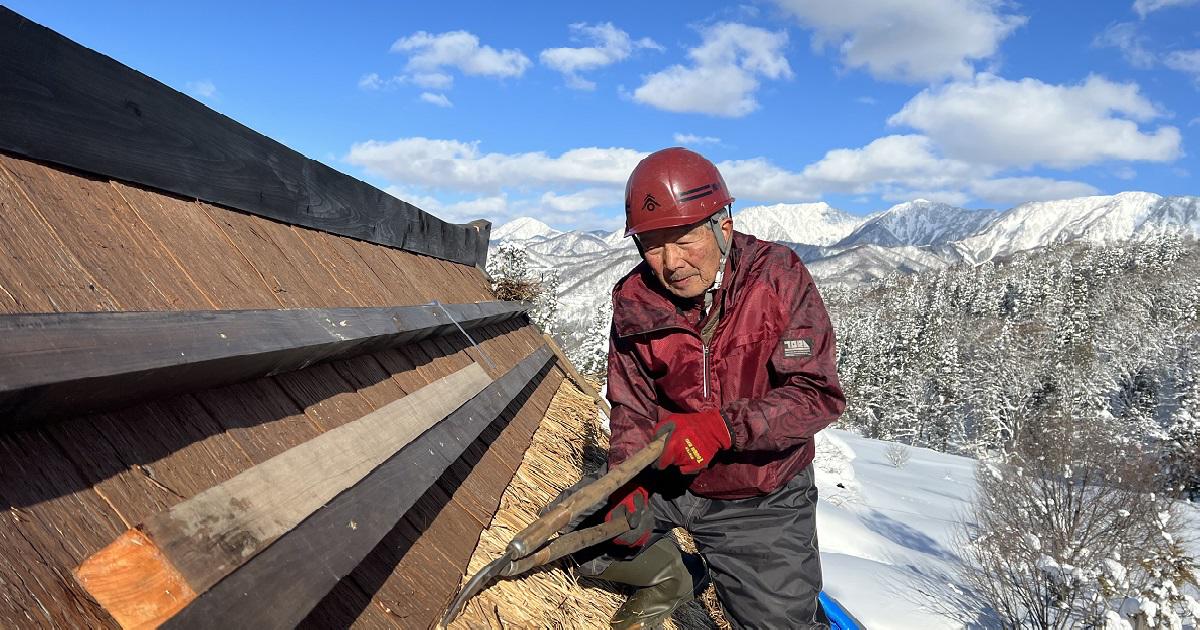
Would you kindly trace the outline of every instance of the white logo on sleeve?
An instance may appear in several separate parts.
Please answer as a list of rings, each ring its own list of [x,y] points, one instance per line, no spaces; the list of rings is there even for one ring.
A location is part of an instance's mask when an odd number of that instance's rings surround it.
[[[785,339],[782,341],[783,345],[783,354],[785,358],[801,357],[812,356],[813,352],[811,340],[804,338],[799,339]]]

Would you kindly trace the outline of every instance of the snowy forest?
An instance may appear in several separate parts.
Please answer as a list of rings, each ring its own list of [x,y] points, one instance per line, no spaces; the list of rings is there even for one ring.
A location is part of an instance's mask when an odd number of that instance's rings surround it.
[[[1114,245],[1069,244],[1017,254],[1008,260],[972,266],[959,265],[933,273],[891,277],[884,282],[855,289],[833,287],[823,290],[839,342],[839,373],[849,401],[841,422],[865,436],[972,456],[1012,451],[1023,435],[1033,435],[1050,418],[1066,417],[1077,423],[1104,425],[1129,445],[1123,456],[1157,457],[1161,462],[1164,486],[1194,497],[1200,494],[1200,287],[1200,249],[1195,242],[1166,236]]]

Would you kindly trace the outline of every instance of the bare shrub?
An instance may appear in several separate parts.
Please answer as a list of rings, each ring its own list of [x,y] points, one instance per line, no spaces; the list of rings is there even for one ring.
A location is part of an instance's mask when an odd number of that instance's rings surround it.
[[[897,443],[893,443],[886,448],[885,453],[885,457],[890,464],[897,469],[902,468],[907,464],[911,456],[910,449],[905,445]]]
[[[1192,561],[1180,543],[1181,523],[1170,499],[1154,493],[1161,485],[1155,476],[1156,465],[1132,444],[1119,438],[1102,420],[1082,421],[1065,416],[1047,419],[1040,427],[1020,437],[1016,451],[1002,464],[981,463],[977,471],[978,492],[976,502],[961,531],[965,563],[962,577],[985,606],[991,608],[1004,628],[1053,628],[1102,627],[1122,621],[1177,628],[1182,617],[1191,616],[1193,602],[1179,593],[1179,586],[1196,583]],[[1130,601],[1140,601],[1142,612],[1125,621],[1120,611]]]

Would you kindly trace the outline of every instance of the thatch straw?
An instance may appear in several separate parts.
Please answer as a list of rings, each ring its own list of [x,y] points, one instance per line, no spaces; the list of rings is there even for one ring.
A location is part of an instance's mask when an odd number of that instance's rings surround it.
[[[501,554],[513,536],[536,518],[538,512],[563,490],[578,481],[585,470],[594,470],[603,460],[608,438],[600,428],[593,399],[581,391],[567,379],[563,381],[519,468],[501,500],[500,507],[487,529],[483,531],[470,563],[465,580]],[[619,587],[595,580],[577,578],[563,561],[513,579],[500,579],[470,601],[452,628],[604,628],[626,595]],[[696,602],[678,610],[668,628],[717,628],[700,603]]]

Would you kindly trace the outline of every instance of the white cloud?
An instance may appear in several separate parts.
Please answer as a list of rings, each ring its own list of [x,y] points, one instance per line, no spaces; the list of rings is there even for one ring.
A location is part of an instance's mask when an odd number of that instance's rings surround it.
[[[416,206],[421,209],[433,213],[437,212],[445,206],[440,200],[435,197],[429,195],[425,195],[408,188],[395,184],[384,187],[384,191],[397,198]]]
[[[218,93],[215,84],[210,80],[189,81],[185,85],[186,91],[197,98],[208,100],[212,100],[216,98]]]
[[[974,72],[974,62],[994,58],[1002,41],[1027,21],[1026,17],[1002,13],[1005,4],[995,0],[774,0],[778,5],[791,14],[803,25],[814,30],[813,44],[818,50],[828,46],[838,49],[845,67],[864,69],[877,78],[914,82],[930,82],[948,78],[969,78]]]
[[[720,23],[703,30],[701,45],[688,51],[691,65],[674,65],[644,78],[644,83],[633,92],[633,100],[665,111],[698,113],[729,117],[745,116],[759,107],[754,93],[759,89],[759,78],[780,79],[793,77],[792,71],[782,51],[788,43],[786,31],[775,32],[736,23]]]
[[[877,104],[877,100],[875,98],[868,96],[860,96],[855,99],[855,101],[861,104],[869,105],[873,105]]]
[[[453,107],[453,103],[443,94],[438,93],[422,92],[419,97],[421,101],[440,107],[445,108]]]
[[[1153,67],[1157,61],[1155,54],[1144,47],[1149,38],[1138,32],[1138,26],[1132,22],[1112,24],[1094,38],[1092,45],[1102,47],[1111,47],[1119,49],[1127,61],[1135,67],[1144,69]]]
[[[416,85],[423,88],[441,90],[450,89],[453,85],[453,77],[447,74],[438,72],[432,72],[428,73],[415,73],[408,78]]]
[[[693,134],[675,133],[673,137],[674,142],[681,145],[696,146],[710,144],[720,144],[721,138],[710,136],[701,136]]]
[[[358,87],[363,90],[370,91],[389,90],[408,81],[404,76],[395,76],[388,78],[382,78],[378,73],[369,73],[362,76],[358,82]]]
[[[1196,4],[1199,0],[1135,0],[1132,9],[1142,18],[1155,11],[1167,8],[1186,6]]]
[[[568,25],[576,39],[592,43],[592,46],[575,48],[565,47],[545,49],[540,54],[540,59],[543,64],[563,74],[568,86],[577,89],[591,90],[595,88],[595,83],[582,78],[579,73],[616,63],[629,57],[635,48],[647,48],[662,50],[662,46],[647,37],[634,42],[626,32],[609,22],[593,25],[579,23]]]
[[[358,88],[366,90],[377,90],[382,88],[384,84],[383,81],[377,73],[369,73],[361,77],[358,82]]]
[[[907,188],[940,189],[955,186],[981,170],[966,163],[937,156],[930,138],[918,135],[894,135],[880,138],[859,149],[837,149],[829,151],[821,160],[806,167],[802,174],[823,191],[855,193],[869,192],[883,185],[901,184]]]
[[[578,213],[604,206],[621,207],[624,202],[623,191],[615,188],[591,188],[568,194],[559,194],[552,191],[544,193],[540,198],[541,205],[552,210],[563,213]]]
[[[587,189],[565,194],[549,192],[538,195],[513,195],[507,192],[461,199],[449,203],[438,197],[421,193],[409,187],[393,185],[385,188],[386,192],[397,198],[412,204],[444,220],[454,223],[465,223],[479,219],[491,221],[495,227],[518,217],[531,216],[550,224],[582,229],[603,229],[610,232],[623,224],[623,217],[619,211],[623,203],[623,192],[620,188]],[[607,207],[617,212],[604,217],[594,209]]]
[[[724,178],[731,193],[737,198],[781,202],[811,201],[819,197],[822,192],[813,186],[802,174],[782,168],[763,158],[724,161],[717,165]]]
[[[477,36],[466,31],[453,31],[434,35],[423,30],[412,35],[397,40],[391,47],[391,51],[409,54],[406,69],[415,74],[438,74],[442,68],[455,68],[468,75],[502,78],[521,76],[532,63],[519,49],[500,50],[481,44]]]
[[[1017,204],[1032,201],[1044,201],[1096,195],[1100,193],[1098,189],[1084,182],[1055,180],[1041,177],[1006,177],[1002,178],[975,181],[970,184],[971,193],[984,200],[998,203]]]
[[[362,76],[358,82],[358,87],[363,90],[372,91],[391,89],[399,85],[410,83],[426,89],[437,90],[443,90],[450,89],[453,85],[453,77],[446,74],[445,73],[417,73],[410,75],[399,75],[384,79],[377,73],[369,73]]]
[[[1094,75],[1079,85],[1053,85],[1029,78],[1014,82],[982,73],[972,80],[924,90],[888,120],[891,125],[907,125],[926,133],[948,157],[976,164],[1025,167],[1041,164],[1062,168],[1072,168],[1106,160],[1170,161],[1183,155],[1179,129],[1167,125],[1147,132],[1138,127],[1163,115],[1156,106],[1140,94],[1138,85],[1115,83]]]
[[[506,214],[509,208],[509,201],[507,195],[503,194],[475,198],[442,206],[441,211],[450,216],[455,216],[467,221]]]
[[[1165,65],[1170,68],[1191,75],[1194,80],[1200,81],[1200,49],[1193,49],[1189,50],[1178,50],[1167,54],[1163,60]]]
[[[480,152],[477,142],[468,142],[412,137],[389,142],[369,141],[353,144],[345,160],[396,184],[456,190],[498,191],[504,188],[522,188],[550,184],[573,184],[623,186],[630,172],[646,153],[624,148],[576,148],[552,158],[543,151],[511,154]]]

